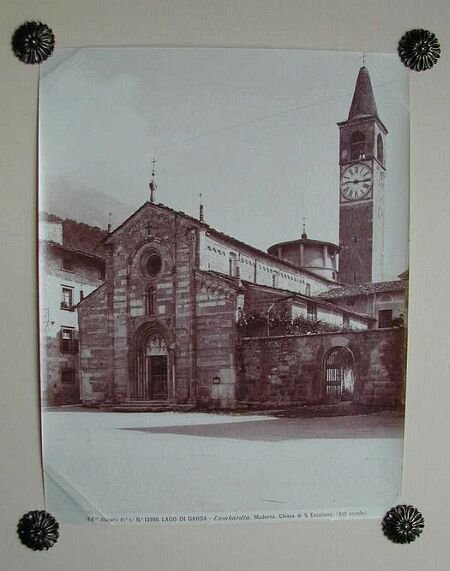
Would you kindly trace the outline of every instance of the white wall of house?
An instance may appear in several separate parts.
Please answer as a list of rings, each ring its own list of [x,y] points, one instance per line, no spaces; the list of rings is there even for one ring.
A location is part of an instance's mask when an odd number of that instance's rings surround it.
[[[355,316],[350,316],[349,320],[349,324],[352,329],[357,330],[366,330],[368,329],[368,325],[366,321]]]
[[[81,292],[83,292],[84,298],[98,287],[78,281],[74,279],[61,279],[57,276],[49,275],[41,276],[40,290],[41,325],[45,328],[46,336],[56,337],[61,329],[61,327],[72,327],[76,329],[78,326],[76,310],[61,309],[61,303],[63,300],[63,288],[70,288],[73,296],[73,305],[79,304]]]
[[[344,324],[343,312],[338,309],[334,310],[334,309],[317,306],[317,319],[324,322],[341,326]]]
[[[39,236],[39,240],[48,241],[52,242],[63,245],[63,228],[61,222],[53,222],[42,220],[40,220],[38,226]]]

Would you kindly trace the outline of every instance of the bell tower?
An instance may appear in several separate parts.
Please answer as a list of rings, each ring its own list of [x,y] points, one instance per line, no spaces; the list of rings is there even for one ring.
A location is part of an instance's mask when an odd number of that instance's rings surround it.
[[[353,284],[383,281],[384,229],[384,186],[386,171],[386,154],[385,149],[387,129],[379,118],[368,69],[363,65],[359,71],[348,117],[345,121],[338,123],[340,134],[339,156],[340,174],[339,243],[340,247],[339,282]]]

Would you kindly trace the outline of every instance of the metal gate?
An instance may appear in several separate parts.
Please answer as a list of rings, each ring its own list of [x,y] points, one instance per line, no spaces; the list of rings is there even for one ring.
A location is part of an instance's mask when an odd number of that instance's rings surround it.
[[[344,400],[352,400],[354,387],[354,362],[352,353],[346,347],[337,347],[329,352],[325,360],[325,400],[328,402],[336,402]]]

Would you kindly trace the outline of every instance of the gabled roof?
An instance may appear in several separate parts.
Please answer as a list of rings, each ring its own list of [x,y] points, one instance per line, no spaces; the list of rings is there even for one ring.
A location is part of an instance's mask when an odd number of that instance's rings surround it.
[[[102,241],[107,244],[113,236],[132,220],[132,219],[146,208],[157,208],[168,213],[179,216],[195,224],[197,227],[205,229],[210,235],[223,240],[238,247],[244,248],[252,252],[260,258],[275,262],[298,272],[301,272],[326,284],[335,285],[336,282],[318,275],[306,269],[301,268],[292,263],[277,257],[228,235],[215,229],[203,221],[201,221],[181,211],[177,211],[161,203],[152,203],[148,201],[132,214],[119,226]]]
[[[392,292],[397,291],[403,291],[407,289],[407,282],[404,280],[397,280],[395,281],[377,282],[371,283],[346,285],[328,290],[317,295],[315,299],[335,299],[347,297],[353,297],[361,295],[368,295],[376,293]]]
[[[99,286],[87,295],[74,306],[76,308],[80,307],[80,306],[84,305],[87,300],[90,300],[96,295],[103,289],[106,287],[106,281]]]
[[[235,290],[240,290],[241,286],[238,278],[227,275],[216,271],[210,270],[201,270],[196,267],[195,273],[209,279],[211,278],[215,280],[225,284],[229,287]]]
[[[135,211],[127,218],[116,228],[106,236],[102,241],[102,243],[106,244],[111,241],[111,238],[127,225],[132,219],[151,204],[153,204],[148,201],[144,203]],[[164,205],[158,204],[159,207]]]

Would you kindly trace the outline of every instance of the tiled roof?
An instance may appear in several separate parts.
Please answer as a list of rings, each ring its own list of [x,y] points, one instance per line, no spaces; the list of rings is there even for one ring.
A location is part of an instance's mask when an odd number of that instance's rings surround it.
[[[341,307],[336,304],[328,303],[327,300],[319,299],[317,297],[308,296],[299,292],[271,286],[264,284],[259,284],[243,280],[242,281],[242,285],[250,289],[267,290],[272,293],[289,294],[291,295],[283,295],[282,299],[286,299],[301,300],[305,302],[314,301],[319,306],[328,308],[334,311],[339,310],[344,313],[368,320],[374,321],[373,317],[367,314],[351,310],[346,307]],[[223,274],[216,274],[223,276]],[[236,279],[235,277],[230,279]]]
[[[234,289],[239,291],[240,287],[240,281],[237,277],[233,277],[213,270],[205,270],[195,269],[195,272],[200,275],[207,277],[213,277],[222,281],[226,283]]]
[[[346,297],[352,297],[362,295],[368,295],[376,293],[399,291],[404,291],[407,287],[407,282],[403,280],[398,280],[394,281],[390,281],[369,283],[348,285],[332,288],[327,291],[317,295],[316,298],[323,299],[334,299]]]
[[[198,226],[204,228],[211,235],[235,245],[247,249],[251,251],[259,257],[305,274],[322,282],[325,284],[334,284],[335,282],[314,273],[307,269],[301,268],[290,262],[268,253],[217,230],[206,223],[191,216],[182,211],[177,211],[161,203],[154,203],[146,202],[132,214],[118,227],[104,238],[102,242],[107,243],[113,235],[126,225],[134,216],[150,205],[166,211],[184,218],[194,223]]]
[[[65,246],[56,242],[44,240],[41,240],[40,243],[48,246],[53,247],[66,252],[74,254],[91,259],[103,264],[105,263],[105,258],[98,255],[81,250]]]

